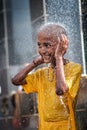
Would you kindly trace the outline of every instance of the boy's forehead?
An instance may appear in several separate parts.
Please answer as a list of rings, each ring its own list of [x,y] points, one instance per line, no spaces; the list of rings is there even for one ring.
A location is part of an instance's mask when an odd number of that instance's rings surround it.
[[[38,33],[38,38],[42,38],[40,37],[45,38],[55,38],[56,35],[57,37],[57,31],[52,29],[45,28],[45,29],[40,30]]]
[[[37,38],[38,42],[49,42],[56,43],[58,39],[57,40],[56,34],[54,37],[54,34],[53,36],[51,32],[47,33],[43,32],[45,33],[39,33]]]
[[[44,32],[39,32],[38,35],[38,39],[41,40],[51,40],[55,39],[55,36],[51,33],[53,32],[47,31],[42,31]]]

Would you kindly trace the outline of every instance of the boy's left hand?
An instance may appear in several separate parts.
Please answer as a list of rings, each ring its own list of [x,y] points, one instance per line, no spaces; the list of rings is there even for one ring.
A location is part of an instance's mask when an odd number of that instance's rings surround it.
[[[58,36],[58,42],[59,42],[56,49],[55,54],[55,58],[60,57],[58,56],[63,56],[65,53],[68,47],[68,40],[66,36],[67,35],[61,34],[61,35],[60,39]]]

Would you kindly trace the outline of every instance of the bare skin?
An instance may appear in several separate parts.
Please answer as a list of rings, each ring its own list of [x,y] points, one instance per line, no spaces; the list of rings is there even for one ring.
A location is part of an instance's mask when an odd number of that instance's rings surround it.
[[[38,35],[38,50],[40,54],[43,58],[45,63],[51,63],[51,64],[54,68],[55,69],[56,67],[56,94],[61,95],[65,93],[68,89],[67,85],[66,84],[64,73],[63,64],[64,66],[64,59],[63,57],[68,47],[68,41],[67,37],[63,34],[60,35],[60,37],[53,37],[53,33],[51,36],[51,32],[40,32]],[[47,34],[50,33],[50,34],[48,38]]]
[[[25,79],[28,73],[31,71],[37,66],[44,63],[51,63],[51,65],[52,65],[55,70],[56,68],[56,94],[61,95],[63,94],[68,90],[67,85],[65,81],[64,71],[63,66],[66,61],[65,61],[63,57],[66,52],[66,51],[68,47],[68,39],[66,35],[65,34],[61,34],[57,35],[57,31],[52,31],[52,29],[48,27],[45,27],[47,28],[40,30],[42,31],[39,31],[37,36],[38,38],[38,51],[40,55],[41,56],[36,59],[30,64],[22,70],[13,78],[12,79],[12,83],[16,85],[21,85],[26,84],[26,80]],[[56,30],[56,27],[52,25],[54,30]]]
[[[65,53],[68,46],[68,39],[67,38],[63,33],[59,39],[59,43],[61,43],[57,45],[57,48],[55,52],[56,66],[56,80],[57,78],[56,83],[56,94],[61,95],[66,92],[67,92],[68,88],[68,87],[65,80],[64,70],[63,65],[64,67],[64,61],[63,56]]]
[[[17,76],[16,74],[12,79],[12,83],[17,86],[18,85],[22,85],[26,84],[26,80],[25,79],[28,73],[32,71],[35,67],[43,63],[43,60],[41,56],[39,57],[38,57],[35,61],[31,63],[18,73],[17,72]]]

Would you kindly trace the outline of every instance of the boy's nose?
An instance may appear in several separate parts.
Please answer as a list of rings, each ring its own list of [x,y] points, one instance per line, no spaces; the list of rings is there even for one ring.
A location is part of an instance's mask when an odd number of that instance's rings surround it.
[[[41,50],[43,54],[46,53],[46,48],[44,46]]]

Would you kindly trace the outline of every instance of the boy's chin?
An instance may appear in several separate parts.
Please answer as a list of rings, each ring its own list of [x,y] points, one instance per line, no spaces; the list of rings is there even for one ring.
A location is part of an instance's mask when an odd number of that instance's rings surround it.
[[[51,62],[44,61],[44,63],[48,64],[49,63]]]
[[[50,60],[48,60],[44,59],[44,63],[48,64],[49,62],[50,64]]]

